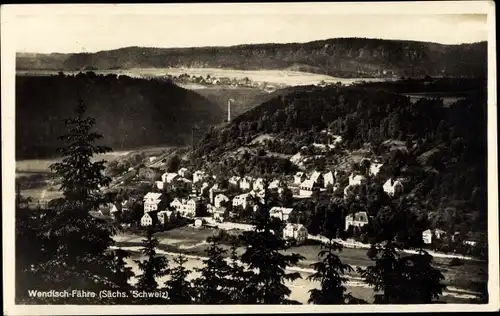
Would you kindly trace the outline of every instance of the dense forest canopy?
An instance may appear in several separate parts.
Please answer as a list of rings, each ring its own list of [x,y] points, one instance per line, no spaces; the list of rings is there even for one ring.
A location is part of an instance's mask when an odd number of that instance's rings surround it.
[[[205,98],[191,91],[179,87],[171,83],[112,75],[102,76],[91,72],[74,76],[16,76],[16,158],[39,158],[54,154],[55,150],[59,145],[56,140],[63,126],[63,120],[70,112],[79,96],[88,104],[88,111],[97,120],[97,127],[106,137],[107,143],[117,149],[129,148],[152,145],[182,145],[191,143],[192,127],[197,127],[201,131],[209,125],[221,123],[225,116],[218,106]]]
[[[422,76],[426,75],[437,76],[482,76],[486,75],[487,43],[483,42],[471,44],[451,45],[412,41],[390,40],[358,38],[338,38],[304,43],[274,44],[257,44],[226,47],[166,48],[129,47],[93,53],[55,54],[30,54],[18,53],[17,58],[17,70],[41,69],[60,70],[80,70],[181,67],[200,67],[254,70],[259,69],[284,69],[325,74],[340,77]]]

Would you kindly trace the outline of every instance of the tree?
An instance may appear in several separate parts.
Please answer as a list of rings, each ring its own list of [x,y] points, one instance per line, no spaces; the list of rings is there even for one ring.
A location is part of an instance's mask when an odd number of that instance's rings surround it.
[[[267,187],[270,181],[265,178],[263,198],[257,198],[255,202],[259,207],[252,221],[255,227],[253,231],[248,232],[242,236],[246,247],[245,251],[241,257],[242,262],[247,265],[250,271],[258,270],[249,276],[248,282],[255,288],[252,299],[252,303],[265,304],[291,304],[295,302],[287,298],[291,292],[284,284],[285,280],[292,281],[300,277],[300,273],[286,273],[285,269],[289,266],[295,265],[304,258],[298,254],[284,254],[281,252],[289,248],[286,242],[281,235],[283,225],[279,219],[275,218],[271,219],[269,213],[270,206],[268,200],[269,195]]]
[[[219,247],[217,238],[210,238],[210,245],[206,252],[208,257],[204,262],[203,268],[194,269],[202,275],[193,282],[198,292],[198,304],[226,304],[231,303],[231,300],[229,288],[229,279],[231,268],[224,258],[227,251]]]
[[[191,271],[186,268],[184,264],[188,261],[182,254],[173,259],[173,261],[176,265],[175,267],[168,270],[168,273],[170,277],[165,283],[166,289],[169,294],[169,304],[192,304],[194,300],[197,295],[195,289],[187,278]]]
[[[90,215],[89,211],[95,210],[108,200],[100,189],[109,184],[110,179],[103,175],[105,161],[92,161],[93,155],[111,151],[106,147],[94,145],[103,136],[91,130],[95,124],[94,118],[84,116],[86,108],[81,99],[76,110],[76,116],[63,121],[68,127],[68,133],[58,138],[68,145],[58,150],[63,157],[62,161],[49,166],[55,173],[56,177],[61,178],[61,190],[64,197],[50,204],[51,210],[40,212],[35,233],[29,236],[37,239],[30,241],[37,247],[30,250],[39,253],[33,256],[36,262],[26,264],[32,267],[30,274],[36,276],[34,280],[50,285],[51,289],[60,290],[85,289],[94,291],[119,289],[127,275],[123,267],[123,258],[127,253],[112,251],[108,248],[115,243],[111,237],[115,232],[111,224]],[[91,301],[95,301],[95,298],[64,298],[64,303]],[[42,289],[47,286],[34,284],[32,286]]]
[[[158,289],[158,285],[157,278],[167,275],[168,267],[168,261],[166,257],[157,255],[156,250],[159,241],[154,236],[154,231],[151,227],[146,230],[145,239],[142,240],[143,246],[141,253],[146,256],[146,260],[135,260],[139,268],[143,272],[138,277],[136,288],[141,291],[152,292]],[[151,298],[156,302],[158,298]]]
[[[178,168],[179,169],[181,162],[180,158],[177,154],[173,154],[169,159],[167,163],[167,172],[177,172]]]

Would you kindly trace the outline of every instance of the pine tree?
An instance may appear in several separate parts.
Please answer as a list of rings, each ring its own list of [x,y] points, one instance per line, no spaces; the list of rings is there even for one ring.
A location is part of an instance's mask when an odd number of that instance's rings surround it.
[[[323,229],[325,236],[329,239],[328,243],[322,245],[322,249],[317,256],[322,260],[311,265],[317,271],[308,277],[309,280],[319,281],[320,285],[320,289],[310,289],[310,294],[309,303],[320,304],[344,304],[350,296],[345,293],[346,289],[343,284],[347,280],[344,274],[353,269],[348,265],[342,263],[339,257],[334,253],[342,251],[342,246],[338,243],[334,241],[338,230],[341,229],[341,223],[338,219],[338,215],[343,213],[340,202],[332,205],[325,216],[324,225]]]
[[[111,149],[93,144],[103,136],[91,130],[96,122],[93,118],[84,116],[86,108],[81,100],[76,110],[76,117],[64,120],[69,132],[59,138],[68,145],[58,150],[63,157],[62,161],[56,163],[50,166],[57,177],[61,178],[62,184],[60,188],[64,197],[50,204],[51,210],[41,212],[36,234],[39,246],[36,251],[40,251],[37,262],[33,265],[31,273],[37,275],[36,279],[46,284],[50,284],[50,289],[61,290],[79,290],[83,289],[96,291],[118,289],[123,283],[123,275],[118,275],[118,280],[116,272],[124,268],[115,266],[117,262],[115,252],[109,249],[114,243],[112,237],[114,230],[112,226],[105,221],[95,218],[88,211],[95,210],[107,200],[101,189],[109,184],[110,179],[103,175],[105,161],[91,161],[94,155],[109,151]],[[71,299],[63,298],[65,304],[74,301],[79,303],[96,302],[93,298],[75,298]],[[123,257],[124,253],[120,253],[118,257]],[[54,299],[55,303],[61,299]]]
[[[197,296],[195,289],[187,278],[191,272],[184,266],[187,260],[182,254],[173,259],[173,262],[177,265],[173,268],[169,268],[168,272],[170,279],[164,283],[169,294],[169,304],[192,304],[194,300]]]
[[[196,271],[200,273],[200,277],[193,282],[198,292],[198,303],[203,304],[227,304],[231,302],[230,291],[230,282],[229,277],[231,272],[231,268],[223,256],[228,252],[220,247],[216,238],[211,238],[209,247],[206,251],[208,258],[204,262],[204,266],[201,268],[196,268]]]
[[[233,304],[242,304],[251,303],[253,298],[254,288],[251,283],[248,282],[248,280],[253,273],[245,268],[240,262],[239,257],[237,253],[237,249],[236,245],[232,245],[230,251],[230,260],[229,293],[230,299]]]
[[[251,303],[264,304],[291,304],[298,303],[287,298],[291,294],[291,290],[285,285],[285,281],[293,281],[300,277],[300,273],[286,273],[285,269],[290,266],[295,265],[304,258],[298,254],[283,254],[282,251],[288,249],[287,243],[281,236],[283,225],[279,219],[275,218],[271,219],[269,213],[268,188],[269,180],[264,180],[264,188],[263,199],[259,198],[255,201],[258,206],[258,209],[253,219],[254,230],[243,235],[243,239],[245,243],[246,249],[241,257],[241,261],[248,266],[249,271],[254,271],[248,281],[255,290],[253,294]]]
[[[147,257],[145,261],[135,260],[139,268],[142,272],[142,274],[138,275],[138,280],[136,286],[137,290],[149,292],[152,292],[158,289],[158,284],[157,279],[166,275],[168,270],[168,261],[166,257],[157,255],[156,250],[159,241],[154,236],[154,231],[151,227],[146,230],[146,235],[142,242],[143,242],[142,254]]]

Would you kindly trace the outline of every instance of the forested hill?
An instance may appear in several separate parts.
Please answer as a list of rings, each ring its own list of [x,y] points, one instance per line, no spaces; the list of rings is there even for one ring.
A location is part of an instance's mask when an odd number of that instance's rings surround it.
[[[368,89],[362,85],[353,87],[304,88],[300,91],[273,99],[241,115],[223,128],[213,128],[203,139],[193,154],[193,162],[200,161],[230,173],[274,172],[292,174],[294,170],[287,159],[278,159],[276,154],[288,157],[303,151],[303,146],[311,147],[312,143],[325,143],[323,130],[327,128],[334,134],[343,136],[342,147],[330,154],[314,168],[325,170],[325,165],[337,169],[337,162],[359,148],[371,148],[366,157],[380,157],[385,164],[383,175],[408,178],[408,192],[427,203],[427,208],[439,216],[445,216],[446,212],[454,209],[453,221],[473,226],[474,231],[485,231],[487,210],[486,203],[486,187],[487,143],[486,130],[487,106],[485,89],[478,89],[450,106],[444,106],[440,98],[422,99],[413,104],[408,97],[378,89]],[[272,135],[272,148],[268,145],[267,150],[273,152],[273,158],[264,152],[257,152],[254,156],[246,154],[232,157],[227,153],[252,152],[252,140],[259,135]],[[399,141],[401,150],[392,151],[385,145],[388,140]]]
[[[187,67],[198,67],[244,69],[284,69],[326,74],[339,77],[421,76],[427,75],[436,76],[485,76],[487,64],[487,43],[483,42],[471,44],[451,45],[412,41],[389,40],[356,38],[338,38],[304,43],[243,45],[227,47],[168,48],[153,48],[131,47],[93,53],[57,54],[35,54],[17,53],[17,70],[44,69],[59,70],[108,69]]]
[[[125,76],[97,76],[91,73],[72,76],[16,76],[16,158],[38,158],[53,155],[59,144],[57,139],[65,130],[61,119],[73,116],[79,97],[88,105],[88,114],[96,119],[96,128],[104,137],[104,143],[116,150],[120,149],[156,145],[180,145],[191,143],[191,129],[196,123],[202,131],[208,125],[217,124],[223,121],[224,117],[219,107],[205,98],[191,91],[179,87],[173,84],[154,80],[136,79]]]

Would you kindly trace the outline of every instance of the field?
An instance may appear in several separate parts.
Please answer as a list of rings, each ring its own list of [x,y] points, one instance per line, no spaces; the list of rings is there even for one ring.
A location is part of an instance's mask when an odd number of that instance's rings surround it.
[[[208,76],[220,78],[241,79],[248,78],[255,82],[266,82],[272,84],[282,84],[292,86],[318,84],[321,80],[330,83],[342,82],[344,84],[350,84],[354,82],[361,81],[371,82],[376,81],[382,81],[387,79],[361,78],[338,78],[325,75],[297,71],[285,70],[240,70],[212,68],[133,68],[131,69],[101,70],[93,71],[97,74],[109,74],[126,75],[132,77],[149,77],[164,76],[168,74],[176,76],[186,73],[193,76],[199,76],[206,77]],[[57,74],[57,71],[31,70],[17,71],[17,75],[46,75]],[[77,74],[79,71],[65,71],[66,74]]]

